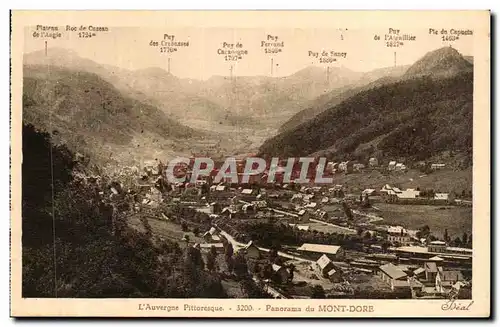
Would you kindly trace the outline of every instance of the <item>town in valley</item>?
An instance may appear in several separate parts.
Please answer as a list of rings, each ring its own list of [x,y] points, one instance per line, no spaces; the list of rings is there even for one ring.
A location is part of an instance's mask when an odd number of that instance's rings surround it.
[[[441,43],[441,26],[420,30],[390,28],[378,31],[335,30],[319,43],[321,31],[305,31],[302,40],[291,30],[266,31],[246,29],[238,35],[233,29],[149,29],[75,25],[68,29],[41,25],[27,28],[23,68],[23,136],[22,199],[23,297],[98,298],[255,298],[278,299],[471,299],[473,250],[472,215],[472,103],[474,59],[471,55],[471,33],[458,32],[460,39]],[[357,44],[367,47],[367,63],[374,52],[380,61],[357,71],[365,51],[346,46],[350,37],[363,37]],[[235,158],[235,178],[218,177],[226,158]],[[197,158],[210,157],[214,164],[207,174],[195,175]],[[296,162],[287,158],[310,158],[310,165],[299,183]],[[266,164],[260,171],[248,174],[248,162],[261,157]],[[169,179],[169,164],[179,157],[188,158],[174,166],[175,180]],[[318,165],[330,182],[316,183]],[[58,38],[44,37],[44,33],[63,33]],[[286,62],[292,52],[300,63]],[[292,179],[287,178],[287,164],[292,165]],[[150,310],[144,301],[139,310]]]

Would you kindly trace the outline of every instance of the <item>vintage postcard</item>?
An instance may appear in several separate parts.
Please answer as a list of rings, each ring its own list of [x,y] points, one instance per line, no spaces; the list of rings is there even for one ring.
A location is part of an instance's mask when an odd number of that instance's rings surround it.
[[[15,317],[401,317],[490,317],[490,11],[11,11],[11,315]]]

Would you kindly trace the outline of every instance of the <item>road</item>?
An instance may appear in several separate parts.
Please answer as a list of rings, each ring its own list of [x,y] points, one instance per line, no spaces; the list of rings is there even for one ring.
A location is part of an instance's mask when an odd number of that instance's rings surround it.
[[[300,217],[296,214],[280,210],[279,209],[269,208],[269,210],[274,211],[274,212],[290,216],[296,218]]]
[[[344,230],[352,233],[356,233],[357,232],[356,230],[341,226],[329,223],[324,221],[313,219],[312,218],[309,220],[315,222],[330,226]]]

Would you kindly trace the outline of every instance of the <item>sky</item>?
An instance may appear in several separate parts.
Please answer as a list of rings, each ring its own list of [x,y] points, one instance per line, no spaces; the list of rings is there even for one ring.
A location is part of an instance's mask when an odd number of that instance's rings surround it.
[[[429,28],[399,28],[399,35],[407,35],[416,36],[414,41],[403,40],[403,45],[399,47],[388,47],[384,39],[389,32],[389,28],[351,29],[321,28],[254,28],[198,27],[188,28],[110,27],[107,32],[98,32],[90,38],[80,38],[78,32],[65,32],[65,26],[58,26],[63,36],[57,39],[33,37],[36,26],[25,27],[24,53],[45,49],[45,40],[48,47],[63,47],[75,51],[79,56],[90,59],[98,63],[111,65],[132,70],[153,67],[168,69],[168,58],[170,58],[170,72],[178,77],[204,80],[214,75],[229,75],[232,66],[234,76],[252,76],[256,75],[275,76],[288,76],[308,66],[318,66],[345,67],[352,70],[364,72],[379,68],[394,66],[395,60],[397,65],[412,64],[428,52],[450,44],[464,55],[473,55],[473,36],[462,36],[456,41],[442,41],[442,35],[429,34]],[[178,47],[175,53],[161,53],[159,46],[150,46],[151,42],[169,41],[164,34],[174,35],[174,41],[189,42],[189,47]],[[243,46],[237,49],[249,51],[236,61],[226,61],[225,56],[217,53],[218,49],[223,49],[223,42],[235,46],[238,42]],[[319,58],[310,55],[310,52],[323,52],[347,53],[345,58],[337,57],[338,61],[329,63],[320,63]],[[265,53],[261,41],[274,42],[285,42],[281,52],[273,54]],[[268,35],[278,39],[268,41]],[[380,40],[375,40],[375,36],[380,36]]]

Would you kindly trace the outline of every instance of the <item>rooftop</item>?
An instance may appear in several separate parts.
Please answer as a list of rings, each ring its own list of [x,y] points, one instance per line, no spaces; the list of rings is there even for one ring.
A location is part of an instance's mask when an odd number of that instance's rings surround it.
[[[413,271],[414,275],[419,275],[425,272],[425,269],[421,267],[417,268],[417,269]]]
[[[390,263],[389,263],[379,267],[379,269],[391,278],[394,279],[399,279],[407,277],[406,273],[405,273],[397,267],[394,265]]]
[[[300,251],[315,252],[319,253],[332,254],[336,255],[341,248],[341,246],[334,245],[314,244],[308,243],[304,243],[304,244],[296,250]]]
[[[223,243],[203,243],[199,245],[202,248],[211,248],[213,246],[216,248],[222,248],[224,247]]]
[[[432,261],[441,261],[445,260],[443,259],[442,258],[438,256],[435,256],[427,260]]]
[[[437,266],[435,262],[425,262],[424,267],[426,271],[433,273],[437,272]]]
[[[317,263],[320,268],[320,269],[324,269],[329,264],[333,262],[325,255],[322,255],[317,261]]]

